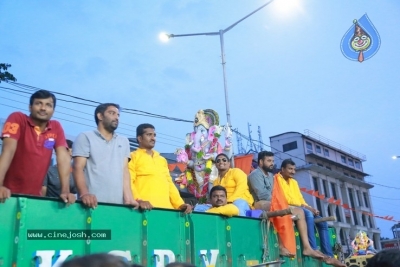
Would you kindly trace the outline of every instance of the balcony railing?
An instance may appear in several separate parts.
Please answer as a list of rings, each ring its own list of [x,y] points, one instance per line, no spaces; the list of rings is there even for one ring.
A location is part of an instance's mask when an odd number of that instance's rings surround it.
[[[307,129],[305,130],[304,131],[304,135],[305,135],[312,138],[317,140],[330,146],[349,154],[362,160],[362,161],[366,161],[366,155],[363,154],[349,148],[338,143],[320,135]]]

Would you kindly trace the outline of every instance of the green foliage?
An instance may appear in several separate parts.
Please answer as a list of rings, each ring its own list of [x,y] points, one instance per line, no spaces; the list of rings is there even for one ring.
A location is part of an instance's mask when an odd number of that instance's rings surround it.
[[[212,170],[210,169],[212,168],[205,168],[204,172],[207,174],[210,174]]]
[[[12,81],[17,81],[17,80],[12,74],[7,71],[7,69],[11,67],[11,64],[4,63],[0,63],[0,84],[2,80],[3,81],[5,82]]]
[[[200,197],[198,200],[198,203],[201,204],[206,204],[207,202],[207,197],[206,196],[202,196],[204,197]]]
[[[202,158],[204,154],[203,151],[201,151],[197,153],[197,159],[201,159]]]

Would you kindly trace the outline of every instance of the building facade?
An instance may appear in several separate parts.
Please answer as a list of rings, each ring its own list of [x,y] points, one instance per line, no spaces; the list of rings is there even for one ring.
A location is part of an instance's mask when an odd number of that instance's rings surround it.
[[[321,136],[306,129],[304,134],[296,132],[288,132],[270,137],[271,148],[275,155],[275,162],[278,168],[283,160],[290,158],[296,163],[296,172],[295,179],[298,181],[300,188],[304,188],[317,191],[321,194],[325,195],[325,200],[332,197],[336,200],[341,200],[341,204],[346,204],[351,208],[359,211],[354,211],[315,197],[309,194],[303,193],[305,201],[310,205],[318,209],[323,217],[332,216],[336,217],[336,222],[327,222],[336,229],[338,242],[342,245],[343,251],[347,256],[351,251],[351,242],[354,238],[357,232],[361,230],[366,232],[373,241],[376,249],[381,249],[380,238],[380,231],[376,226],[375,218],[362,213],[361,211],[373,213],[373,209],[369,190],[374,186],[365,181],[365,177],[370,176],[364,172],[362,163],[366,161],[366,156]]]

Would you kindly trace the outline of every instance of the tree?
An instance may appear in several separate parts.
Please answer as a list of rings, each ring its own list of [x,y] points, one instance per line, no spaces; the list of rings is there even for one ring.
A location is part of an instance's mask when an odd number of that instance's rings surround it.
[[[17,81],[17,80],[12,74],[7,71],[7,69],[11,67],[11,64],[4,63],[0,63],[0,84],[2,80],[4,82],[13,81]]]

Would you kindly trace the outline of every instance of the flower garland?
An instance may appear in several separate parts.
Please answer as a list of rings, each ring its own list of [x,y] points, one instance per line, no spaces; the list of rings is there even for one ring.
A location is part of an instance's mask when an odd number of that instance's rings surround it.
[[[210,178],[212,163],[212,161],[213,160],[209,159],[206,161],[206,165],[204,171],[204,177],[203,184],[201,188],[200,187],[196,179],[194,179],[196,176],[194,170],[192,169],[187,168],[185,173],[187,178],[188,188],[189,192],[193,194],[196,198],[204,198],[206,195],[208,191],[208,185]]]
[[[185,173],[187,181],[187,185],[188,191],[194,195],[195,197],[199,199],[199,203],[206,203],[206,196],[208,192],[208,185],[210,181],[210,175],[212,171],[213,162],[211,158],[206,160],[206,165],[204,171],[203,184],[201,187],[198,183],[194,169],[188,168],[186,169]],[[219,133],[215,132],[214,137],[211,143],[208,141],[203,144],[200,151],[194,154],[191,149],[191,144],[185,144],[185,150],[190,160],[194,157],[198,159],[203,159],[206,153],[203,150],[206,146],[210,144],[210,147],[208,153],[214,153],[219,151],[220,144],[218,142],[218,138],[221,137]]]

